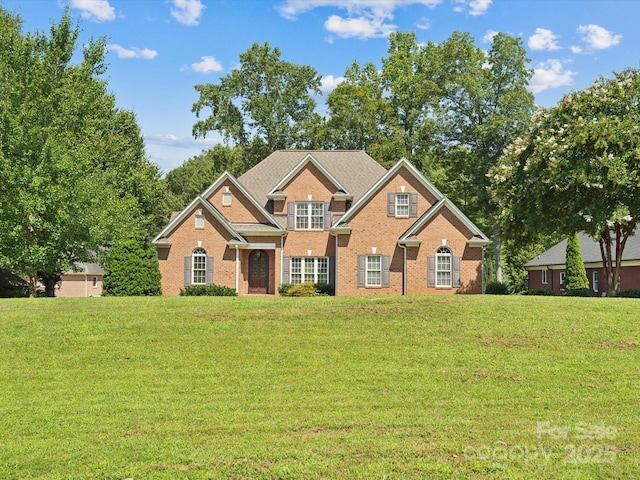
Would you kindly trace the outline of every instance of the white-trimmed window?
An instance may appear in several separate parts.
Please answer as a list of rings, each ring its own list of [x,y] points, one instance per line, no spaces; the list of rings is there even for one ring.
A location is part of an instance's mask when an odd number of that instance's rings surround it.
[[[559,276],[560,284],[563,288],[564,287],[565,281],[566,272],[565,274],[564,270],[563,272],[560,272]]]
[[[382,287],[382,255],[367,255],[366,260],[366,287]]]
[[[592,272],[592,288],[594,292],[598,292],[599,290],[599,286],[598,271],[596,270]]]
[[[206,251],[202,248],[197,248],[193,251],[192,258],[192,284],[206,284]]]
[[[98,279],[97,276],[94,276],[92,280],[92,286],[93,288],[97,288],[98,283]]]
[[[409,217],[409,198],[410,198],[408,193],[400,193],[395,195],[395,217]]]
[[[439,247],[436,253],[436,287],[452,287],[452,259],[451,250],[446,247]]]
[[[296,230],[324,230],[324,202],[296,202],[295,225]]]
[[[290,261],[290,282],[293,284],[300,284],[305,282],[322,283],[328,283],[329,278],[328,257],[292,257]]]
[[[542,284],[548,284],[548,270],[544,269],[546,270],[542,270]]]

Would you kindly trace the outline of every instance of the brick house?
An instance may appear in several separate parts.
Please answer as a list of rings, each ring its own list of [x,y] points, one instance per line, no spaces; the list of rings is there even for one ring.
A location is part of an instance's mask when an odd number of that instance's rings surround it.
[[[528,272],[528,285],[530,290],[545,289],[551,290],[556,294],[564,293],[564,285],[567,239],[565,239],[525,264],[525,268]],[[599,243],[583,232],[579,232],[579,238],[581,251],[591,290],[596,294],[606,294],[606,282]],[[628,238],[622,257],[620,273],[620,284],[621,290],[636,288],[640,289],[640,238],[634,235]]]
[[[275,152],[238,178],[226,172],[171,220],[154,240],[158,253],[164,295],[177,295],[185,285],[214,284],[234,287],[239,294],[276,294],[281,284],[310,281],[334,284],[336,295],[376,295],[482,293],[482,250],[490,241],[450,200],[445,197],[407,160],[401,159],[388,171],[363,151],[304,151],[284,150]]]

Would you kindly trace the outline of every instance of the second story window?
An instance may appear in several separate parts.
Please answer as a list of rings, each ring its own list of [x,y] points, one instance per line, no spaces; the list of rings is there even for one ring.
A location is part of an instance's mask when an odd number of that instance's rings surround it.
[[[324,226],[324,202],[296,202],[295,225],[296,230],[323,230]]]
[[[395,217],[409,217],[409,194],[402,193],[404,194],[396,194],[395,199]]]

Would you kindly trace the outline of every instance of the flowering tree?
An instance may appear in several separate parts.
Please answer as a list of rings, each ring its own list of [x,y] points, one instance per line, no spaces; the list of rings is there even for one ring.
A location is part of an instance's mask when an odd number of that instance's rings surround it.
[[[585,231],[599,242],[607,285],[607,295],[613,295],[620,290],[620,263],[627,239],[633,234],[640,217],[640,70],[628,69],[609,78],[599,78],[590,88],[567,95],[554,108],[538,110],[528,133],[511,144],[490,173],[492,196],[499,206],[498,224],[503,234],[524,244],[544,233]]]

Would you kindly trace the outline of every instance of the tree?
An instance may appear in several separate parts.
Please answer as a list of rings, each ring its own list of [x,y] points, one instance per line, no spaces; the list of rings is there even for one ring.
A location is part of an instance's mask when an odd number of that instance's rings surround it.
[[[29,279],[29,293],[34,296],[39,278],[51,286],[58,276],[79,261],[94,261],[96,253],[124,234],[133,231],[144,231],[156,219],[157,199],[161,197],[158,169],[144,158],[144,146],[134,115],[116,108],[114,97],[106,92],[106,83],[99,77],[107,71],[104,62],[106,48],[104,40],[93,40],[84,46],[79,64],[71,64],[78,36],[78,26],[73,26],[67,10],[59,23],[52,26],[48,35],[39,32],[22,35],[20,18],[0,8],[0,78],[0,147],[0,267]]]
[[[539,110],[529,131],[510,145],[496,167],[491,172],[492,194],[500,209],[499,224],[503,234],[523,244],[540,233],[584,231],[599,242],[607,285],[607,295],[614,295],[620,290],[620,269],[622,256],[627,239],[632,235],[640,217],[640,89],[640,72],[636,69],[628,69],[609,78],[599,78],[591,87],[565,96],[555,107]]]
[[[208,132],[217,131],[236,145],[247,146],[258,140],[265,144],[270,152],[291,147],[303,141],[302,128],[311,118],[318,118],[314,112],[316,104],[311,94],[320,94],[319,86],[321,78],[313,68],[307,65],[296,65],[281,59],[281,51],[277,47],[272,49],[266,41],[262,46],[257,43],[240,55],[240,67],[221,79],[219,84],[203,84],[194,86],[201,96],[192,108],[198,118],[205,108],[211,108],[211,114],[203,120],[197,121],[193,128],[193,136],[198,137],[205,137]]]
[[[143,241],[133,238],[119,240],[110,250],[106,261],[103,282],[103,296],[148,296],[161,295],[161,276],[155,247],[149,241]]]
[[[566,251],[565,289],[569,293],[573,291],[577,291],[589,289],[589,284],[580,247],[580,243],[578,233],[574,233],[568,237]]]

